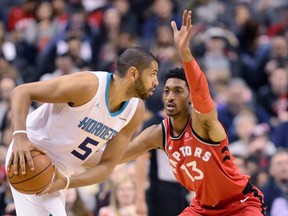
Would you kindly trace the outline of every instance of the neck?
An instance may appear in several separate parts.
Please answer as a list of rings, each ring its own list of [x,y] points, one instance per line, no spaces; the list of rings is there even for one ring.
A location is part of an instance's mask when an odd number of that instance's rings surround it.
[[[190,113],[189,113],[176,117],[169,117],[171,124],[172,132],[173,136],[177,136],[181,134],[184,129],[190,117]]]
[[[126,91],[127,93],[127,88],[124,88],[128,85],[125,82],[125,80],[114,74],[113,74],[111,78],[111,80],[108,93],[108,101],[111,113],[112,112],[114,112],[120,109],[120,108],[124,102],[132,98],[132,97],[127,96]]]

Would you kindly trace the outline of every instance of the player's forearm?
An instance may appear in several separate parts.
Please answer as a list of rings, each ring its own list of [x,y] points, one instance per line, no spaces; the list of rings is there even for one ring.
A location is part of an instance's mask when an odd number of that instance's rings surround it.
[[[140,153],[138,154],[132,153],[128,151],[126,151],[120,161],[119,164],[122,163],[124,163],[135,160],[137,157],[141,155]]]
[[[183,62],[190,62],[193,58],[193,57],[189,48],[184,49],[180,50],[180,55]]]
[[[112,172],[116,165],[111,166],[113,165],[103,164],[99,163],[96,167],[89,169],[88,170],[84,172],[70,177],[70,181],[69,188],[73,188],[86,186],[91,185],[102,182],[106,179],[108,178],[108,177]]]
[[[202,113],[206,113],[211,112],[214,108],[214,103],[211,97],[207,80],[204,74],[196,61],[193,57],[191,53],[190,54],[185,54],[181,55],[183,62],[185,72],[188,83],[190,90],[190,97],[192,101],[193,105],[193,106],[198,112]]]
[[[23,94],[23,86],[17,86],[12,92],[11,101],[12,117],[12,121],[13,129],[16,130],[25,130],[26,128],[26,119],[31,105],[31,101],[30,97],[25,94]]]

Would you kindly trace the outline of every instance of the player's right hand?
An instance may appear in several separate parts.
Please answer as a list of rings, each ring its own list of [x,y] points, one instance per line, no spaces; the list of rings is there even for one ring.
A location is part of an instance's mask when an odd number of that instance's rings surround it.
[[[10,170],[12,163],[14,167],[14,174],[18,176],[18,172],[19,168],[21,169],[21,173],[24,174],[26,173],[26,160],[31,170],[34,170],[34,165],[30,152],[32,150],[36,150],[41,152],[41,153],[45,154],[47,153],[43,150],[35,146],[28,138],[26,134],[18,134],[14,136],[13,141],[12,152],[7,167],[8,171]]]

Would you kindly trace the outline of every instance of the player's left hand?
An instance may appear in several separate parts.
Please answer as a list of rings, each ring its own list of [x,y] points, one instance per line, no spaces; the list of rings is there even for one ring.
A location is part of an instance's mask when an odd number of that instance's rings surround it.
[[[45,194],[49,194],[57,191],[60,190],[64,189],[67,183],[67,180],[65,176],[59,172],[59,171],[54,165],[54,172],[55,176],[54,177],[50,183],[44,190],[37,194],[35,195],[40,196]]]

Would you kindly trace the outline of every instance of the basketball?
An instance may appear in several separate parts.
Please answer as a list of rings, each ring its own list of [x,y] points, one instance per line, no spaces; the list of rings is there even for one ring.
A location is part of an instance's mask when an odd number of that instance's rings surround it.
[[[49,157],[46,155],[38,151],[34,150],[31,151],[31,156],[33,160],[35,169],[31,171],[29,165],[26,161],[26,174],[22,175],[20,167],[16,176],[14,173],[14,168],[13,164],[11,164],[11,168],[7,175],[10,183],[13,187],[15,189],[19,192],[26,194],[35,194],[40,192],[44,190],[46,186],[50,183],[53,177],[54,173],[53,165]]]

